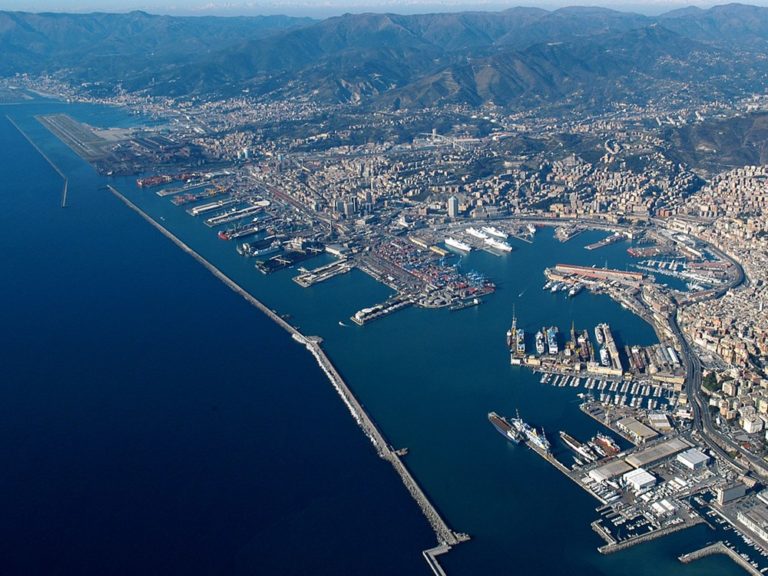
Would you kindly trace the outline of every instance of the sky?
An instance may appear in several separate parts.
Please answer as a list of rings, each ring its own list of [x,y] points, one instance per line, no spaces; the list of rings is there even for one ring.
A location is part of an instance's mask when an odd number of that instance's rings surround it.
[[[468,10],[499,10],[518,5],[533,6],[550,9],[571,5],[589,5],[650,14],[656,14],[673,9],[693,5],[705,8],[717,4],[727,3],[731,0],[714,1],[698,0],[524,0],[518,2],[502,2],[497,0],[247,0],[2,0],[0,8],[7,10],[79,12],[105,11],[110,12],[123,12],[133,10],[143,10],[151,13],[179,15],[238,15],[281,14],[323,17],[350,12],[382,12],[415,13]],[[747,4],[768,6],[768,0],[742,0]]]

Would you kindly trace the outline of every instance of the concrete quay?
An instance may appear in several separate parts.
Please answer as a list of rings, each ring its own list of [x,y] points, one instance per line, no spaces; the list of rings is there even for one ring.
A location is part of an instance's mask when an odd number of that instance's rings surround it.
[[[398,454],[390,447],[372,419],[353,394],[320,346],[322,341],[319,337],[305,336],[280,316],[246,291],[177,237],[158,223],[139,207],[112,186],[108,184],[107,188],[119,199],[185,252],[190,255],[227,286],[265,314],[282,328],[291,334],[292,338],[306,347],[315,358],[358,424],[373,443],[379,455],[390,462],[432,526],[439,543],[438,547],[425,551],[425,558],[434,572],[439,576],[444,574],[435,557],[446,552],[453,546],[469,539],[469,535],[453,532],[410,473]]]
[[[689,520],[624,540],[618,542],[612,537],[608,538],[603,530],[597,530],[593,524],[593,529],[606,539],[608,543],[604,546],[598,547],[598,551],[602,554],[609,554],[620,551],[638,544],[656,539],[694,526],[703,523],[703,520],[697,516]]]
[[[684,554],[678,557],[680,562],[687,564],[701,558],[717,554],[723,554],[729,557],[737,564],[750,574],[754,576],[760,576],[763,574],[756,569],[736,552],[727,546],[721,541],[717,542],[693,552]]]

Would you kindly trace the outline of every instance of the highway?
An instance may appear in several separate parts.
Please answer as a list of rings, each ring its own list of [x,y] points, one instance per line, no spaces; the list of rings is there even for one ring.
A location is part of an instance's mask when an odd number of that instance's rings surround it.
[[[688,387],[694,419],[693,426],[705,442],[718,456],[731,462],[741,473],[749,470],[735,460],[721,447],[724,446],[739,453],[750,464],[749,468],[761,476],[768,477],[768,471],[763,460],[749,452],[725,435],[720,433],[715,427],[710,409],[702,391],[702,370],[700,361],[683,334],[677,322],[676,317],[672,316],[670,320],[670,326],[681,347],[681,359],[686,369]],[[730,262],[736,271],[736,275],[732,281],[712,295],[711,299],[722,297],[728,291],[748,282],[742,267],[739,263],[720,250],[698,239],[707,245],[709,249],[719,257]]]

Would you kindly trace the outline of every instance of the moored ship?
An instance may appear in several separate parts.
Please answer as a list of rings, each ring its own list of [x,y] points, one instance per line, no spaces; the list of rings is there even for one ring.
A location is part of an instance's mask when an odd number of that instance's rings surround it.
[[[546,349],[545,346],[545,340],[544,333],[541,329],[535,333],[535,340],[536,350],[539,355],[544,354]]]
[[[444,240],[445,245],[452,248],[465,252],[469,252],[472,250],[471,246],[465,243],[455,239],[451,237],[449,237]]]
[[[546,330],[547,341],[548,351],[550,355],[555,355],[559,352],[559,348],[557,340],[558,328],[553,326]]]
[[[597,458],[593,452],[589,448],[578,441],[564,431],[560,431],[560,436],[564,443],[583,458],[589,462],[593,462],[597,460]]]
[[[520,443],[520,432],[514,427],[504,418],[493,412],[488,413],[488,419],[495,429],[508,440],[516,444]]]
[[[620,448],[614,439],[600,432],[598,432],[593,440],[594,443],[599,446],[604,450],[607,455],[612,456],[617,454],[620,452]]]
[[[482,231],[487,234],[500,238],[503,240],[507,240],[508,234],[492,226],[482,227]]]
[[[479,239],[484,240],[488,238],[488,235],[483,232],[471,227],[470,227],[466,229],[467,233]]]
[[[485,238],[484,243],[492,248],[505,252],[510,252],[513,250],[512,246],[505,242],[497,240],[493,238]]]
[[[518,415],[510,420],[511,425],[515,428],[522,437],[533,448],[548,454],[550,451],[551,446],[545,435],[543,429],[540,433],[536,429],[525,422]]]

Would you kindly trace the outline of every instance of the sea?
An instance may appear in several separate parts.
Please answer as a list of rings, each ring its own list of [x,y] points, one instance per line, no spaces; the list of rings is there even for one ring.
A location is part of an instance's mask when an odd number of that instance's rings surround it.
[[[359,328],[348,319],[356,311],[384,300],[392,291],[357,270],[304,290],[291,280],[295,268],[264,276],[202,222],[128,178],[103,178],[42,126],[34,116],[62,112],[95,126],[128,126],[144,120],[114,107],[35,100],[0,106],[0,239],[5,267],[0,288],[0,511],[0,561],[2,574],[329,574],[431,574],[420,552],[436,544],[434,533],[391,466],[379,457],[309,353],[111,194],[104,185],[112,184],[209,261],[308,335],[322,336],[324,349],[394,448],[409,448],[404,461],[451,527],[473,537],[439,559],[448,574],[734,575],[743,573],[725,557],[709,557],[684,566],[676,558],[719,538],[703,525],[608,556],[596,551],[603,542],[590,528],[599,503],[530,450],[504,441],[487,422],[488,411],[521,416],[554,439],[562,429],[579,438],[590,438],[601,426],[578,410],[580,389],[546,386],[528,369],[510,365],[504,337],[513,315],[530,336],[544,325],[557,325],[562,333],[609,322],[620,344],[647,345],[657,341],[652,328],[607,297],[584,292],[573,298],[543,290],[543,269],[558,262],[623,268],[631,265],[624,242],[589,252],[583,246],[602,237],[600,232],[586,232],[563,244],[547,228],[538,232],[533,244],[512,239],[516,251],[504,256],[478,252],[451,260],[462,270],[480,272],[497,283],[498,291],[478,306],[458,311],[409,308]],[[61,208],[62,178],[8,120],[9,116],[69,178],[67,207]],[[310,268],[330,260],[325,254],[303,264]]]

